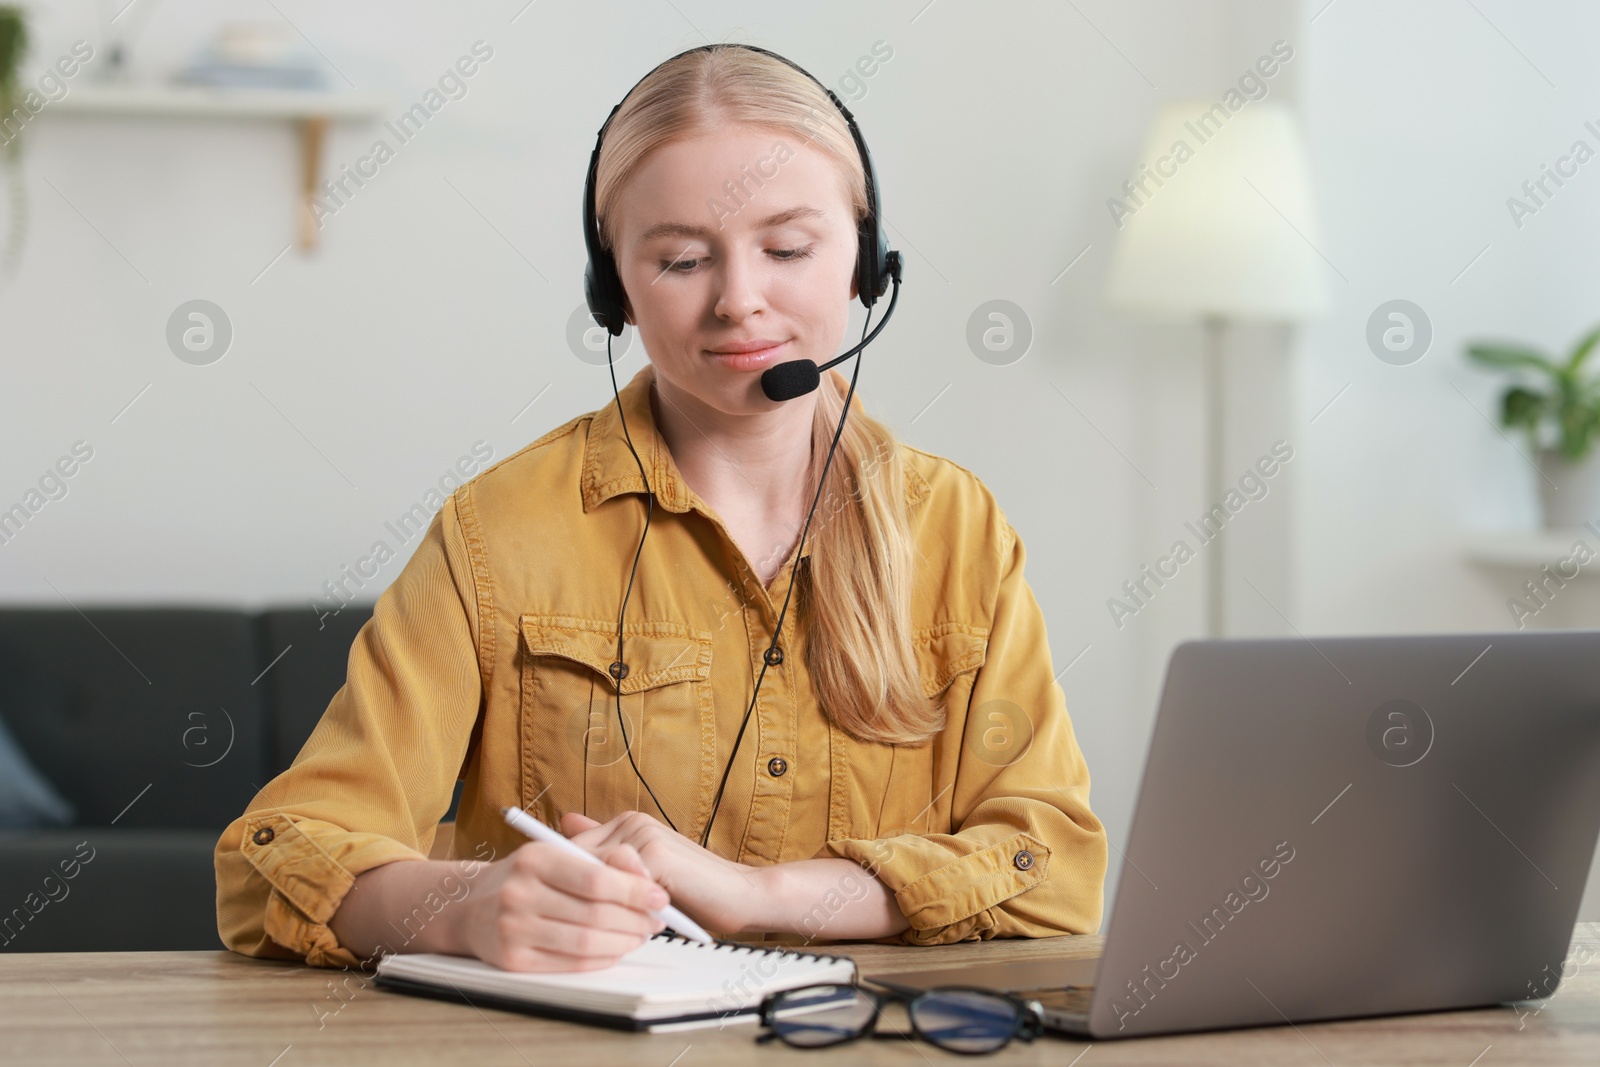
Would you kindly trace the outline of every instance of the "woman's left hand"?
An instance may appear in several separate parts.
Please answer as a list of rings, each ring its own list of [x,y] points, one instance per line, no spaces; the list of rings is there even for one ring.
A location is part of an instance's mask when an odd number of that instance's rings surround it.
[[[592,850],[603,845],[631,844],[656,882],[670,894],[673,904],[696,921],[715,932],[731,936],[748,928],[755,921],[752,906],[760,897],[760,868],[723,859],[644,812],[627,811],[602,824],[577,812],[568,812],[561,817],[561,831],[579,846]]]

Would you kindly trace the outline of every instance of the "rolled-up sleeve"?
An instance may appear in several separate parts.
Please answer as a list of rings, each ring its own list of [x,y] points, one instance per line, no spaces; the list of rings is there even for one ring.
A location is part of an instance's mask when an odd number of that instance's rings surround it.
[[[303,960],[314,967],[356,966],[360,961],[337,941],[328,924],[360,873],[397,859],[425,860],[441,819],[447,812],[482,703],[477,586],[454,495],[435,516],[411,558],[376,603],[373,616],[358,632],[349,654],[347,678],[290,767],[267,783],[220,837],[214,851],[219,935],[227,948],[248,956]]]
[[[1025,549],[1014,529],[1002,520],[998,540],[1003,562],[984,662],[978,670],[966,709],[952,709],[943,742],[947,753],[959,745],[952,781],[934,784],[951,791],[951,833],[907,834],[874,840],[834,840],[827,845],[834,854],[855,861],[877,876],[892,893],[911,926],[889,942],[924,945],[1000,937],[1037,937],[1097,932],[1102,916],[1107,843],[1104,827],[1089,807],[1089,775],[1052,668],[1043,615],[1024,577]]]

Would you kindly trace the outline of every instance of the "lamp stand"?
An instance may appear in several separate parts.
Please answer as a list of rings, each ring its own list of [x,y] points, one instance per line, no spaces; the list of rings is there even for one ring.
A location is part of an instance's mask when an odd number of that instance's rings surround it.
[[[1204,508],[1208,509],[1221,503],[1224,494],[1225,476],[1223,472],[1226,419],[1226,371],[1224,361],[1224,317],[1208,313],[1203,319],[1206,439],[1205,454],[1206,478]],[[1222,638],[1225,628],[1225,545],[1221,542],[1222,527],[1213,537],[1212,549],[1206,569],[1205,605],[1205,635],[1210,638]]]

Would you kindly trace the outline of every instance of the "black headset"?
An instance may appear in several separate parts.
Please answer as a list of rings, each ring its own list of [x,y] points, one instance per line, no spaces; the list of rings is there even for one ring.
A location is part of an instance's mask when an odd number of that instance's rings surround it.
[[[832,91],[789,59],[753,45],[723,43],[694,47],[664,61],[644,77],[683,55],[735,46],[770,56],[800,71],[818,85],[844,116],[865,170],[868,210],[859,223],[856,277],[859,298],[868,310],[867,326],[875,304],[893,282],[894,288],[884,319],[855,346],[822,366],[804,359],[777,364],[762,374],[764,393],[774,401],[793,399],[819,387],[820,373],[865,348],[889,321],[898,298],[902,269],[900,252],[889,249],[880,214],[878,184],[872,160],[852,113]],[[645,485],[648,503],[645,522],[618,617],[617,658],[610,666],[619,725],[631,766],[670,828],[678,830],[634,762],[621,709],[620,686],[629,671],[623,652],[623,619],[656,499],[627,429],[610,352],[610,337],[620,335],[625,324],[622,285],[613,255],[601,246],[595,203],[595,186],[601,147],[612,120],[633,89],[613,109],[598,132],[585,183],[583,221],[588,257],[584,285],[587,304],[597,324],[607,329],[608,365],[625,437]],[[764,654],[752,697],[737,735],[699,842],[706,845],[734,761],[768,667],[782,663],[783,654],[777,642],[799,574],[801,553],[850,405],[861,363],[857,362],[844,403],[844,409],[827,455],[818,487],[796,548],[795,569],[769,645]]]
[[[878,184],[872,159],[852,114],[834,92],[792,61],[769,50],[752,45],[712,44],[689,49],[664,61],[645,76],[684,55],[721,48],[737,47],[771,56],[798,70],[820,86],[844,117],[865,169],[868,211],[858,224],[857,282],[860,301],[870,310],[887,289],[891,278],[900,279],[901,254],[889,248],[880,217]],[[602,247],[595,210],[595,186],[601,145],[608,127],[632,90],[613,109],[599,131],[586,178],[583,211],[584,234],[589,258],[584,277],[586,301],[596,322],[618,336],[624,328],[623,288],[612,254]]]

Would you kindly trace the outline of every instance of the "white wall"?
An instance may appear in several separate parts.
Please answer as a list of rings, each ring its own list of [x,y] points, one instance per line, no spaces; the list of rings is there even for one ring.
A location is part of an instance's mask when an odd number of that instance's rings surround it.
[[[1351,388],[1306,431],[1309,443],[1295,545],[1302,628],[1319,633],[1498,630],[1515,625],[1505,603],[1537,569],[1491,571],[1467,562],[1460,546],[1464,531],[1530,529],[1537,525],[1535,474],[1523,457],[1484,420],[1495,417],[1501,382],[1467,364],[1461,351],[1472,340],[1498,338],[1532,343],[1563,354],[1600,319],[1594,294],[1600,275],[1600,163],[1588,162],[1535,216],[1515,225],[1505,201],[1580,138],[1600,147],[1582,123],[1600,116],[1593,102],[1599,80],[1585,48],[1600,31],[1600,8],[1575,2],[1457,4],[1443,0],[1399,5],[1340,0],[1311,25],[1304,98],[1323,223],[1323,251],[1349,282],[1332,277],[1333,311],[1304,332],[1301,408],[1308,420],[1348,383]],[[1367,317],[1378,304],[1399,296],[1425,309],[1436,330],[1431,350],[1420,362],[1399,368],[1375,360],[1362,341]],[[1568,625],[1600,625],[1592,591],[1574,591],[1561,618]],[[1599,863],[1590,877],[1580,918],[1600,919]]]
[[[278,5],[357,88],[390,93],[397,115],[479,38],[495,48],[464,99],[452,102],[325,226],[317,254],[276,257],[291,235],[296,166],[293,133],[281,124],[43,116],[29,129],[25,171],[32,220],[22,273],[0,293],[0,504],[9,504],[79,438],[96,456],[0,555],[0,600],[57,605],[159,600],[248,606],[307,602],[479,439],[503,457],[552,426],[609,400],[608,376],[568,352],[565,325],[582,300],[581,187],[596,130],[619,97],[652,64],[709,36],[774,47],[832,84],[880,38],[895,51],[853,106],[879,166],[891,238],[908,262],[897,318],[865,356],[859,392],[911,442],[969,466],[993,488],[1030,549],[1029,578],[1048,618],[1057,669],[1089,649],[1061,679],[1094,777],[1094,806],[1123,845],[1168,649],[1200,630],[1200,575],[1186,576],[1123,630],[1112,627],[1104,601],[1201,509],[1198,331],[1108,313],[1102,295],[1113,226],[1104,206],[1139,153],[1149,120],[1167,98],[1217,95],[1280,36],[1298,50],[1271,90],[1305,103],[1327,254],[1350,281],[1330,277],[1335,309],[1296,341],[1283,329],[1243,329],[1232,338],[1238,412],[1228,449],[1248,461],[1295,423],[1297,458],[1238,545],[1308,633],[1502,627],[1504,592],[1452,553],[1459,528],[1533,522],[1527,470],[1448,384],[1488,411],[1493,386],[1458,360],[1462,337],[1493,330],[1561,345],[1587,325],[1594,195],[1587,173],[1520,233],[1509,228],[1502,198],[1579,133],[1589,72],[1581,49],[1597,16],[1576,5],[1479,4],[1563,89],[1554,91],[1468,6],[1341,0],[1306,26],[1321,2],[960,4],[542,3],[308,3]],[[182,63],[220,18],[273,18],[255,2],[171,0],[153,9],[133,53],[148,75]],[[1370,307],[1397,294],[1423,303],[1439,328],[1432,354],[1409,369],[1380,365],[1359,341]],[[230,353],[210,367],[183,365],[167,350],[163,330],[173,308],[198,296],[222,305],[237,331]],[[968,313],[997,296],[1022,305],[1037,329],[1032,351],[1009,368],[978,362],[963,341]],[[89,2],[37,3],[40,62],[96,34]],[[331,167],[364,153],[375,131],[341,125],[328,140]],[[1237,632],[1286,633],[1277,617],[1237,602]],[[1314,426],[1305,421],[1348,380],[1353,386]],[[1486,242],[1493,247],[1457,284],[1450,281]],[[373,597],[400,568],[396,561],[368,586]]]
[[[1302,598],[1309,622],[1323,632],[1501,629],[1512,621],[1503,603],[1518,583],[1502,588],[1465,562],[1454,544],[1463,529],[1506,529],[1536,525],[1534,472],[1483,419],[1495,415],[1500,382],[1467,364],[1461,354],[1467,340],[1493,337],[1527,341],[1564,353],[1595,321],[1596,250],[1589,238],[1600,218],[1600,179],[1586,167],[1535,217],[1516,228],[1504,201],[1581,136],[1597,144],[1581,125],[1600,111],[1584,105],[1597,81],[1581,47],[1600,27],[1600,12],[1585,4],[1480,4],[1493,26],[1472,7],[1442,1],[1401,5],[1338,3],[1315,23],[1306,103],[1325,226],[1325,253],[1349,280],[1331,279],[1337,301],[1331,315],[1306,331],[1304,409],[1309,417],[1349,382],[1350,390],[1312,427],[1315,492],[1305,493],[1300,517]],[[1372,357],[1361,340],[1367,315],[1380,303],[1399,296],[1417,302],[1429,315],[1436,331],[1432,349],[1420,363],[1394,368]]]

